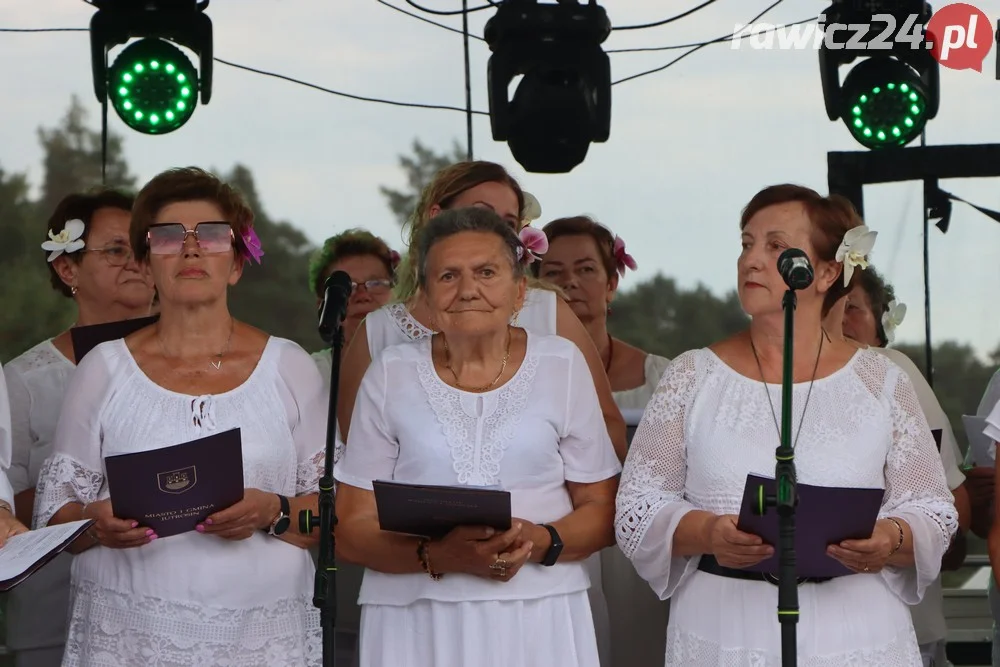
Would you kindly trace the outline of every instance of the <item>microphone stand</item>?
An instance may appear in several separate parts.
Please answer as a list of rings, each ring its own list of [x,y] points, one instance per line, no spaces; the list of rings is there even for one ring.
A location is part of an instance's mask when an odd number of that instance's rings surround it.
[[[341,322],[345,314],[346,302],[330,315],[328,324],[326,309],[331,306],[329,283],[321,311],[320,334],[326,343],[331,344],[331,370],[324,471],[319,481],[318,518],[308,509],[300,511],[299,526],[301,533],[310,534],[316,527],[320,529],[319,549],[314,584],[313,605],[319,609],[322,632],[322,667],[334,667],[336,663],[336,577],[335,542],[334,529],[337,521],[334,509],[334,489],[333,466],[335,448],[338,389],[343,340],[343,330]]]
[[[796,531],[795,516],[797,501],[796,476],[792,438],[792,412],[794,316],[797,300],[794,289],[788,289],[783,297],[784,320],[781,426],[780,443],[776,451],[776,464],[775,473],[776,495],[765,494],[762,487],[758,496],[761,500],[758,513],[763,515],[768,507],[776,508],[779,519],[779,544],[778,617],[781,628],[782,667],[795,667],[797,663],[797,641],[796,626],[799,619],[798,586],[796,562],[795,535]]]

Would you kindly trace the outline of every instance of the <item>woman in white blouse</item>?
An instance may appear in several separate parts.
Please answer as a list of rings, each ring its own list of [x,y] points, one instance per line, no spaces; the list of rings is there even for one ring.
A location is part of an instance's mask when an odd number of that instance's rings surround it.
[[[133,196],[114,190],[104,189],[91,192],[70,194],[61,200],[49,218],[44,243],[40,239],[48,269],[52,287],[73,303],[76,313],[73,326],[87,326],[149,315],[154,289],[149,273],[136,262],[130,245],[129,232]],[[16,510],[22,522],[30,525],[36,487],[43,462],[50,456],[66,388],[77,362],[69,330],[37,344],[8,363],[6,371],[12,410],[12,453],[10,478],[15,494]],[[61,664],[66,635],[69,600],[71,554],[64,553],[14,590],[7,597],[8,639],[17,667],[54,667]]]
[[[613,507],[619,464],[607,433],[588,368],[577,346],[557,336],[539,336],[510,324],[525,300],[526,280],[522,259],[526,252],[511,228],[490,211],[470,208],[445,212],[429,223],[420,236],[419,282],[423,301],[438,331],[433,337],[384,349],[364,376],[345,453],[334,470],[338,481],[338,549],[343,558],[367,567],[362,588],[361,667],[408,665],[415,667],[598,667],[597,645],[586,591],[590,583],[581,560],[611,543]],[[512,527],[505,532],[478,526],[458,526],[442,539],[430,541],[381,531],[371,482],[382,479],[424,484],[499,486],[511,493]]]
[[[3,370],[0,366],[0,548],[4,545],[8,538],[27,531],[26,527],[16,518],[14,510],[14,495],[6,473],[10,463],[11,441],[11,424],[9,404]]]
[[[804,667],[855,664],[915,667],[922,663],[907,604],[917,603],[940,572],[941,559],[957,529],[957,515],[931,432],[906,374],[884,356],[827,336],[821,325],[824,314],[848,291],[857,262],[851,249],[837,253],[849,230],[862,224],[850,204],[840,197],[823,197],[801,186],[785,185],[763,189],[745,208],[740,222],[742,249],[737,265],[740,304],[752,318],[749,330],[705,349],[687,351],[669,364],[633,438],[617,499],[616,529],[619,546],[661,598],[672,598],[665,664],[698,667],[751,664],[766,667],[782,665],[776,588],[768,577],[744,569],[774,555],[774,546],[736,528],[748,473],[773,478],[781,396],[784,282],[775,263],[786,248],[805,250],[816,272],[812,286],[797,293],[792,429],[798,481],[807,485],[885,488],[882,507],[871,538],[831,544],[826,553],[854,573],[829,580],[802,582],[799,587],[798,664]]]
[[[160,321],[125,338],[99,345],[84,358],[71,379],[56,432],[54,452],[43,467],[35,504],[36,526],[94,518],[97,525],[74,543],[70,625],[63,665],[133,666],[146,664],[299,666],[320,664],[319,612],[312,607],[313,565],[306,549],[316,538],[298,532],[298,511],[316,508],[316,490],[323,462],[326,405],[321,378],[308,354],[297,345],[235,321],[227,309],[227,289],[237,284],[249,260],[260,261],[262,250],[252,225],[253,214],[236,190],[205,171],[191,168],[166,171],[150,181],[136,197],[130,236],[138,260],[149,268],[160,298]],[[244,499],[207,517],[195,530],[162,539],[130,517],[114,517],[103,463],[106,456],[163,448],[238,427],[242,435]]]
[[[338,427],[343,437],[348,440],[355,400],[361,381],[371,362],[387,347],[432,336],[434,327],[423,300],[418,295],[417,270],[420,261],[416,240],[426,224],[442,211],[467,207],[477,207],[494,211],[516,231],[524,232],[526,212],[525,195],[517,181],[500,165],[482,160],[454,164],[438,172],[423,192],[410,222],[409,253],[397,271],[396,301],[371,313],[357,330],[353,344],[345,350],[341,371],[338,401]],[[624,459],[627,444],[624,420],[614,401],[600,358],[586,330],[565,301],[552,290],[529,285],[523,309],[519,313],[518,325],[536,334],[555,334],[568,339],[578,346],[586,359],[598,394],[606,426],[620,459]]]
[[[608,320],[621,276],[637,267],[621,239],[607,228],[585,215],[554,220],[542,228],[550,244],[541,261],[532,265],[535,275],[562,288],[570,307],[587,329],[597,348],[610,382],[615,402],[623,410],[641,410],[645,408],[669,360],[661,356],[648,353],[611,336],[608,330]],[[597,618],[599,640],[606,625],[607,646],[601,664],[617,667],[650,667],[662,664],[670,602],[659,600],[618,549],[613,547],[602,551],[599,558],[588,561],[607,601],[607,618]]]

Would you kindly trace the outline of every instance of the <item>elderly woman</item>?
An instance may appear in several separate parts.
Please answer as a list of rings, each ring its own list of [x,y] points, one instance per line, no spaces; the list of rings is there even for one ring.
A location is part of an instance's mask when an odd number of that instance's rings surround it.
[[[148,266],[160,298],[160,321],[125,338],[101,344],[85,357],[71,379],[56,433],[54,452],[43,468],[35,506],[36,526],[94,518],[96,526],[74,544],[70,624],[64,665],[320,665],[319,613],[311,606],[313,570],[307,548],[315,539],[299,533],[296,517],[301,509],[316,509],[316,490],[322,464],[326,413],[322,381],[310,356],[297,345],[236,321],[227,310],[227,290],[238,283],[248,260],[262,255],[250,210],[235,189],[198,168],[169,170],[152,179],[137,196],[130,235],[138,262]],[[241,433],[244,500],[208,516],[196,530],[162,539],[129,516],[114,516],[103,461],[108,456],[159,449],[239,427]]]
[[[359,328],[354,343],[345,352],[341,373],[338,412],[338,426],[344,438],[348,438],[354,405],[361,381],[372,360],[389,346],[430,337],[434,332],[434,325],[423,299],[419,299],[417,274],[421,260],[417,239],[428,222],[443,211],[467,207],[485,208],[496,213],[516,232],[520,232],[536,243],[529,243],[529,250],[541,251],[536,244],[541,232],[524,231],[525,196],[519,184],[502,166],[489,162],[459,162],[440,171],[423,192],[410,226],[409,254],[398,272],[397,302],[374,311]],[[605,423],[620,459],[624,458],[626,447],[626,431],[623,418],[613,399],[599,356],[587,332],[568,305],[552,290],[529,286],[523,307],[519,313],[517,325],[539,335],[557,334],[575,343],[584,355],[600,400]]]
[[[832,338],[844,339],[848,330],[852,333],[847,342],[881,353],[898,365],[912,383],[922,411],[932,431],[940,431],[939,454],[958,514],[959,530],[945,559],[945,565],[953,570],[960,566],[965,554],[962,535],[969,528],[971,511],[964,476],[958,464],[961,454],[949,420],[928,383],[912,360],[900,351],[884,347],[894,339],[894,330],[899,321],[891,318],[899,312],[891,285],[870,265],[858,267],[859,274],[850,292],[833,306],[825,318],[824,325]],[[943,607],[944,602],[941,581],[939,577],[930,584],[920,602],[910,607],[914,627],[925,667],[940,667],[947,664],[946,646],[947,628]]]
[[[309,266],[309,276],[310,288],[317,298],[317,306],[322,304],[326,279],[334,272],[343,271],[350,276],[352,283],[352,292],[347,305],[346,314],[342,323],[345,348],[349,345],[356,331],[369,313],[385,305],[390,300],[395,268],[400,256],[380,238],[363,229],[350,229],[325,241],[312,257]],[[312,354],[326,382],[330,380],[331,351],[328,349]]]
[[[6,473],[10,460],[11,442],[10,411],[3,371],[0,366],[0,548],[4,545],[8,538],[20,533],[26,532],[27,528],[16,517],[14,511],[14,495]]]
[[[548,240],[548,250],[539,262],[532,265],[535,275],[560,287],[566,296],[570,307],[587,329],[597,348],[610,383],[615,403],[623,410],[641,410],[645,408],[669,360],[646,352],[611,336],[608,330],[608,318],[619,284],[627,269],[636,270],[634,259],[627,253],[624,242],[607,228],[585,215],[554,220],[542,229]],[[602,551],[599,561],[588,561],[607,601],[607,619],[594,614],[600,637],[605,624],[609,648],[601,664],[617,667],[651,667],[662,664],[669,607],[669,603],[658,598],[616,547]]]
[[[619,546],[661,598],[671,598],[671,616],[667,635],[666,664],[690,667],[749,664],[765,667],[782,665],[776,589],[767,575],[744,570],[774,555],[774,546],[736,528],[748,473],[773,478],[779,432],[784,324],[782,301],[786,288],[776,266],[779,255],[787,248],[803,249],[816,271],[812,286],[798,292],[794,338],[793,435],[798,481],[812,485],[886,489],[871,537],[828,545],[826,555],[844,565],[853,574],[799,585],[798,664],[807,667],[836,664],[921,665],[921,657],[907,605],[918,603],[939,572],[942,558],[959,523],[932,435],[907,375],[884,356],[826,335],[822,317],[850,288],[856,255],[842,245],[849,230],[862,224],[848,201],[786,184],[763,189],[746,206],[740,222],[742,250],[737,263],[738,295],[752,322],[749,329],[708,348],[683,353],[668,366],[636,432],[623,473],[617,503],[616,526]]]
[[[128,239],[133,196],[109,188],[92,191],[67,195],[57,205],[47,223],[47,238],[40,246],[38,261],[46,261],[52,287],[75,305],[74,326],[93,325],[149,315],[154,289],[147,270],[136,262]],[[30,348],[9,363],[6,370],[12,411],[12,454],[10,478],[15,494],[16,510],[22,522],[30,525],[35,492],[42,464],[51,453],[57,423],[69,380],[77,361],[68,329]],[[62,663],[69,604],[71,554],[64,553],[10,593],[8,600],[8,639],[17,667],[56,667]]]
[[[598,666],[597,645],[586,591],[590,582],[581,560],[612,543],[611,524],[619,464],[606,431],[585,360],[575,345],[557,336],[540,336],[510,324],[525,300],[524,249],[511,227],[490,211],[472,208],[443,213],[428,224],[420,238],[419,283],[424,304],[438,331],[431,337],[385,349],[364,376],[345,455],[338,463],[338,546],[343,557],[367,567],[362,588],[361,666],[408,664],[415,667]],[[504,532],[481,526],[458,526],[441,539],[429,540],[381,531],[371,482],[382,479],[414,483],[501,487],[511,493],[512,527]]]

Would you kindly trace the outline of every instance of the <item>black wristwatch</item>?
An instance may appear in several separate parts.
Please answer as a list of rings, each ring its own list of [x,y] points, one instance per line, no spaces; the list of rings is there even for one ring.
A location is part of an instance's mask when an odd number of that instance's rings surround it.
[[[546,524],[541,525],[548,531],[551,538],[551,545],[546,554],[541,564],[545,566],[553,566],[557,561],[562,551],[564,546],[560,536],[553,526]]]
[[[280,504],[280,509],[279,513],[272,522],[267,532],[271,535],[275,536],[279,536],[286,532],[289,527],[291,522],[290,511],[290,507],[288,499],[278,493]]]

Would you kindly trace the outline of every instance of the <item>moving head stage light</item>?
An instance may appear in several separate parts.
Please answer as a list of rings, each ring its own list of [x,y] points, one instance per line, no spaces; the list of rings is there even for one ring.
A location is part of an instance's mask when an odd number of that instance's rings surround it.
[[[936,116],[939,104],[939,66],[928,46],[924,31],[932,13],[930,5],[920,0],[836,0],[825,12],[824,39],[819,52],[821,79],[827,113],[830,120],[842,119],[855,139],[868,149],[907,145],[920,135],[928,121]],[[841,85],[839,67],[858,59],[863,60],[849,72]]]
[[[606,142],[610,133],[611,101],[610,60],[600,46],[610,34],[611,24],[605,10],[592,1],[587,6],[564,0],[556,5],[539,3],[535,0],[505,0],[485,27],[485,38],[492,52],[488,67],[488,84],[491,125],[494,140],[507,142],[515,159],[530,173],[567,173],[586,158],[590,142]],[[513,78],[523,75],[511,101],[508,90]]]
[[[207,105],[211,96],[212,68],[212,22],[204,13],[209,0],[156,0],[141,2],[133,0],[95,0],[98,10],[91,20],[91,44],[95,94],[101,103],[109,102],[123,122],[136,131],[147,134],[164,134],[176,130],[187,122],[193,113],[200,93],[202,103]],[[108,68],[108,50],[133,38],[141,38],[127,46]],[[199,55],[200,74],[185,54],[177,45],[185,46]]]

